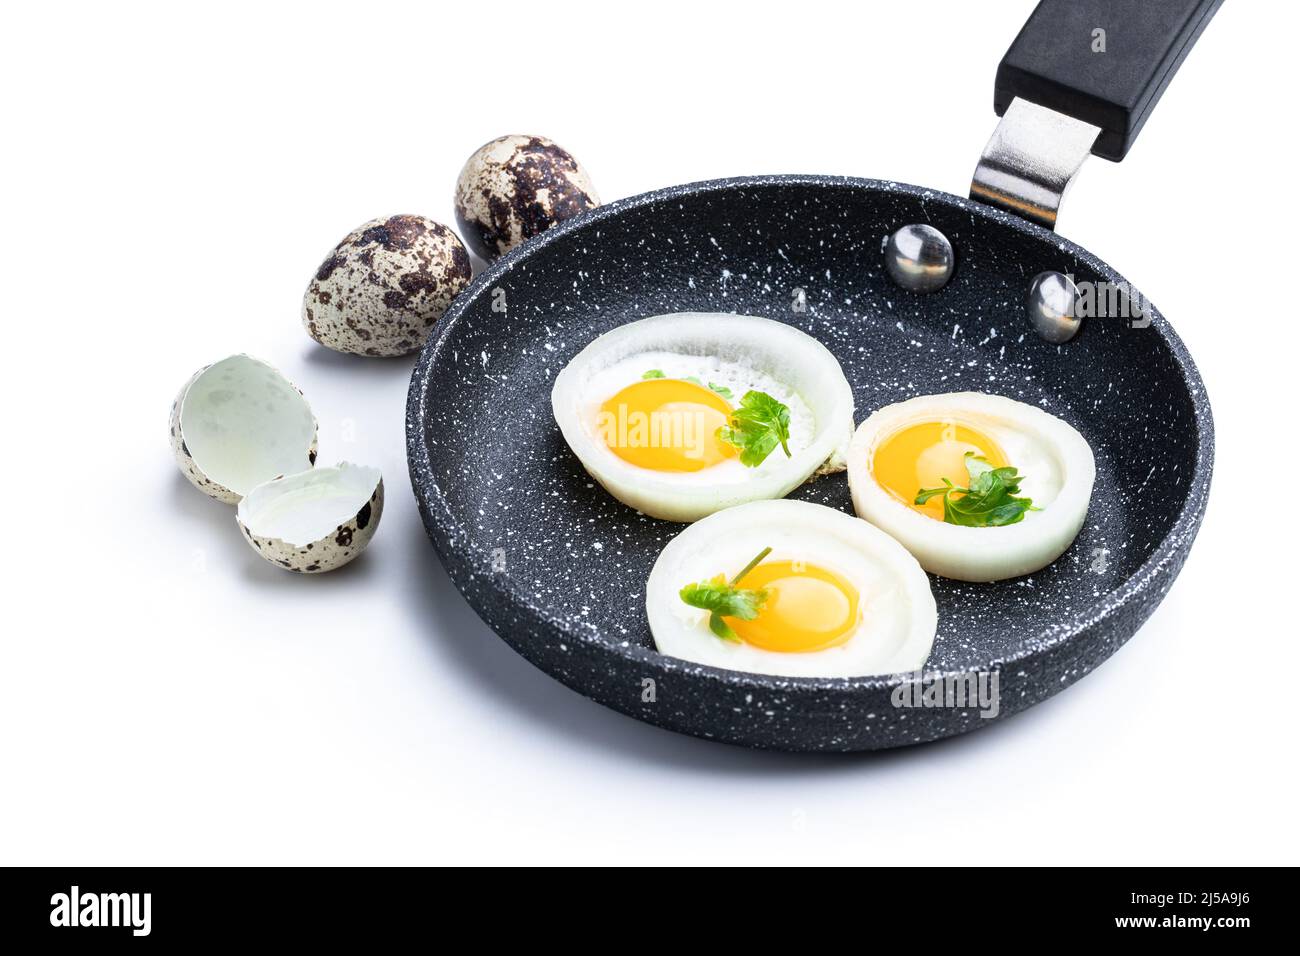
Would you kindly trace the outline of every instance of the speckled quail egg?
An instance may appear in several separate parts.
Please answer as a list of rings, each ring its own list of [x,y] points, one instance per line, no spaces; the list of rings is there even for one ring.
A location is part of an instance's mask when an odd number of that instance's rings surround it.
[[[312,467],[317,455],[317,424],[302,392],[266,362],[241,354],[221,360],[200,370],[183,386],[171,409],[170,439],[178,465],[191,483],[215,499],[233,504],[259,484],[281,475],[296,473]]]
[[[363,551],[374,534],[382,514],[384,499],[382,477],[377,469],[346,463],[273,479],[252,489],[238,504],[237,521],[250,545],[266,560],[294,572],[311,573],[329,571],[347,564]]]
[[[303,320],[309,334],[320,344],[341,352],[372,356],[399,356],[419,350],[433,326],[471,279],[470,259],[462,242],[450,228],[418,215],[397,215],[370,221],[351,231],[324,260],[308,287],[303,300]]]
[[[553,415],[565,440],[586,469],[613,497],[652,517],[686,523],[746,501],[783,497],[815,473],[841,468],[853,427],[853,393],[835,356],[818,341],[795,327],[763,317],[702,313],[676,313],[637,320],[601,335],[575,356],[557,376],[552,392]],[[784,415],[786,434],[781,442],[770,423]],[[755,409],[759,420],[743,421]]]
[[[462,234],[475,253],[489,262],[559,222],[598,206],[600,201],[587,173],[572,155],[550,140],[540,136],[508,135],[490,141],[471,155],[459,175],[455,195],[456,217]]]
[[[882,531],[850,515],[822,505],[790,500],[749,502],[714,514],[690,526],[666,545],[651,571],[646,588],[646,612],[655,645],[661,653],[696,663],[753,673],[801,677],[856,677],[919,670],[928,660],[936,634],[937,609],[928,578],[914,557]]]
[[[1084,523],[1095,478],[1095,459],[1085,438],[1069,424],[1041,409],[1003,396],[970,392],[915,397],[877,410],[858,427],[848,453],[848,479],[856,513],[906,546],[928,572],[962,581],[989,582],[1033,573],[1054,561],[1070,546]]]

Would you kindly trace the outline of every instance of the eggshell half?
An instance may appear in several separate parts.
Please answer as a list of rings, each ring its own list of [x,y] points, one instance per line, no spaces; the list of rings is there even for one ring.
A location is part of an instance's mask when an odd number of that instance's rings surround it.
[[[317,423],[301,391],[271,365],[242,353],[202,368],[183,386],[172,406],[168,434],[178,466],[190,482],[214,499],[233,504],[255,486],[280,475],[298,472],[313,466],[317,453]]]
[[[303,573],[317,573],[336,569],[356,558],[368,545],[376,530],[383,511],[384,493],[382,478],[377,469],[342,462],[338,466],[324,467],[273,480],[253,489],[240,501],[236,514],[241,531],[259,556],[287,570]]]

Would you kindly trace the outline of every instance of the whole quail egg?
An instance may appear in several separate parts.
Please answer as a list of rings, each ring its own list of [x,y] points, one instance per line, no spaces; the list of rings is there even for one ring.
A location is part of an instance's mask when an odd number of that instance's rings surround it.
[[[202,368],[184,385],[172,406],[169,433],[175,459],[188,480],[205,493],[225,503],[236,503],[255,486],[280,475],[296,473],[312,467],[317,455],[317,424],[302,392],[269,364],[241,353]]]
[[[419,350],[434,324],[471,279],[471,262],[463,244],[451,229],[419,215],[398,215],[366,222],[349,233],[328,255],[309,284],[303,300],[303,320],[309,334],[322,345],[342,352],[372,356],[399,356]]]
[[[376,531],[383,510],[384,494],[382,478],[378,469],[346,463],[276,478],[253,489],[238,503],[237,520],[247,540],[262,558],[294,572],[315,573],[332,570],[350,562],[363,551]]]
[[[459,175],[455,196],[456,220],[471,249],[488,262],[563,220],[568,219],[599,205],[599,199],[587,173],[572,155],[552,141],[541,136],[507,135],[490,141],[470,156]]]

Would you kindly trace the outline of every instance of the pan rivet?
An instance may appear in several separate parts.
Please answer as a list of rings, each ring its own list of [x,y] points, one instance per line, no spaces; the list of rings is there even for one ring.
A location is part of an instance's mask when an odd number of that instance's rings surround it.
[[[1039,336],[1050,343],[1059,344],[1070,340],[1079,330],[1082,320],[1076,316],[1077,287],[1067,275],[1053,271],[1045,271],[1036,275],[1031,281],[1026,299],[1026,308],[1030,322]]]
[[[925,224],[912,224],[901,227],[886,240],[885,253],[887,271],[897,284],[907,290],[919,293],[930,293],[942,288],[951,277],[954,266],[954,256],[951,244],[943,234],[933,227]]]

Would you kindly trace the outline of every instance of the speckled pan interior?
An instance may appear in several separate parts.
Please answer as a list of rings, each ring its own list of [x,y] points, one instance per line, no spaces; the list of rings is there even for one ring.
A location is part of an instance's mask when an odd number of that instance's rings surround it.
[[[1213,455],[1212,415],[1200,378],[1183,345],[1157,310],[1143,329],[1118,316],[1089,319],[1075,341],[1055,347],[1029,330],[1021,302],[1032,276],[1051,268],[1083,281],[1125,281],[1097,258],[1047,230],[952,195],[889,182],[812,176],[746,177],[671,188],[603,206],[527,242],[480,275],[442,320],[413,373],[407,419],[410,472],[425,525],[454,582],[482,618],[524,657],[573,689],[622,712],[679,732],[750,746],[812,751],[863,750],[906,745],[978,729],[1041,701],[1088,673],[1134,633],[1170,587],[1195,537],[1208,493]],[[938,636],[924,677],[975,670],[998,675],[998,716],[985,707],[898,707],[893,692],[910,675],[851,679],[784,679],[717,670],[669,658],[654,651],[643,606],[645,580],[661,548],[682,527],[639,515],[597,488],[564,443],[551,416],[549,395],[554,376],[591,338],[629,320],[674,311],[721,311],[765,316],[794,324],[834,351],[854,389],[857,422],[882,405],[926,393],[980,389],[1036,404],[1078,428],[1095,450],[1098,474],[1087,523],[1072,547],[1055,564],[1030,577],[980,586],[932,578],[939,611]],[[950,237],[958,259],[946,288],[927,297],[902,291],[886,276],[881,253],[884,236],[911,222],[929,222]],[[791,496],[853,512],[843,474],[819,478]],[[807,311],[793,309],[802,288]]]

